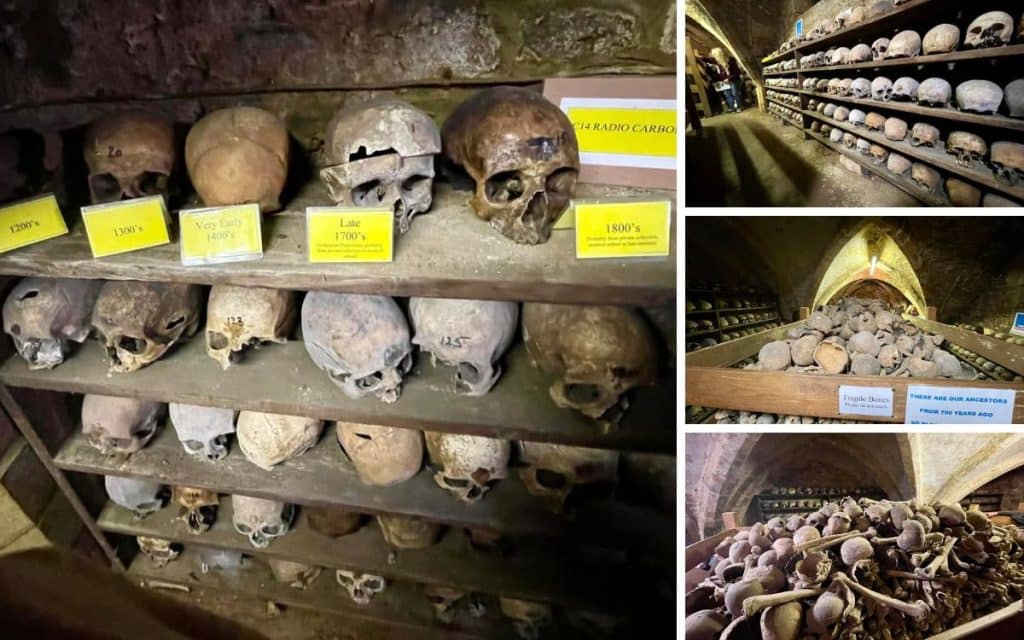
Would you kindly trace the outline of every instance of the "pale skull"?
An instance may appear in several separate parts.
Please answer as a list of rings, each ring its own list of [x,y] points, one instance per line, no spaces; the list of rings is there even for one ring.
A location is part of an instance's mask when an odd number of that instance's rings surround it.
[[[883,60],[886,56],[889,47],[891,43],[891,39],[882,37],[875,40],[871,48],[873,60],[878,61]]]
[[[166,504],[168,496],[166,487],[158,482],[142,479],[106,475],[104,479],[106,492],[111,501],[131,511],[135,519],[142,519],[160,510]]]
[[[170,123],[157,116],[141,112],[110,114],[93,123],[86,132],[83,145],[85,160],[88,170],[88,184],[92,203],[104,203],[139,197],[166,194],[175,159],[175,146],[173,129]]]
[[[520,476],[528,491],[533,495],[541,498],[552,512],[561,513],[571,507],[569,500],[578,501],[585,494],[611,495],[617,483],[619,455],[615,450],[588,448],[536,442],[520,441],[519,446],[520,460],[528,466],[520,471]]]
[[[179,513],[178,518],[186,523],[187,530],[192,534],[199,534],[207,532],[215,521],[219,504],[219,496],[215,491],[196,487],[174,486],[172,490],[172,501],[179,506]]]
[[[323,422],[313,418],[249,411],[241,411],[238,417],[236,429],[238,443],[242,452],[249,461],[261,468],[269,471],[275,466],[287,460],[301,456],[317,443],[323,429]]]
[[[917,95],[919,104],[925,106],[940,107],[944,107],[948,106],[952,99],[953,92],[952,87],[949,82],[941,78],[930,78],[919,84]]]
[[[872,60],[873,55],[872,50],[867,44],[861,43],[851,49],[847,58],[847,63],[852,64],[866,62]]]
[[[29,370],[51,369],[61,364],[71,352],[73,343],[83,343],[91,332],[91,314],[103,282],[95,280],[29,277],[20,281],[7,296],[2,309],[4,331],[11,336],[18,354],[28,363]]]
[[[871,81],[866,78],[856,78],[851,84],[849,91],[849,95],[854,98],[861,99],[866,99],[870,97],[872,92],[872,86]]]
[[[846,47],[840,47],[833,51],[829,62],[831,66],[837,66],[846,63],[850,53],[850,49]]]
[[[1004,88],[1004,99],[1010,117],[1019,118],[1024,118],[1024,78],[1020,78],[1010,83]],[[1021,23],[1024,24],[1024,19]]]
[[[895,8],[893,0],[879,0],[870,5],[867,12],[867,19],[873,19],[891,11]]]
[[[832,129],[829,134],[829,139],[833,142],[838,144],[842,143],[844,132],[840,129]]]
[[[267,548],[273,540],[290,532],[296,509],[291,504],[260,498],[237,495],[231,495],[232,521],[236,532],[246,537],[252,546],[259,549]]]
[[[535,602],[505,597],[499,597],[499,603],[502,614],[513,621],[518,634],[523,640],[538,640],[543,629],[551,623],[553,616],[551,606],[545,603]]]
[[[886,165],[887,169],[897,175],[907,175],[910,171],[912,167],[911,161],[905,157],[896,153],[890,153]]]
[[[838,106],[830,102],[825,108],[822,114],[830,118],[834,116],[836,110],[837,110]]]
[[[976,163],[983,164],[988,154],[988,146],[984,139],[975,134],[962,131],[954,131],[949,134],[946,144],[947,153],[957,156],[957,163],[961,166],[972,168]]]
[[[923,53],[926,55],[952,52],[956,50],[959,45],[960,39],[960,29],[956,25],[950,24],[940,24],[928,31],[925,36],[923,42]]]
[[[90,445],[106,455],[134,453],[144,447],[156,432],[158,422],[162,417],[166,406],[161,403],[134,398],[86,394],[83,400],[81,412],[82,424],[82,431]]]
[[[1003,90],[996,83],[986,80],[971,80],[958,85],[956,89],[956,100],[960,111],[996,115],[1003,100]]]
[[[1014,22],[1011,15],[1002,11],[990,11],[979,16],[969,25],[964,42],[964,48],[971,49],[1003,46],[1010,43],[1014,30]]]
[[[181,552],[183,548],[181,544],[165,539],[153,537],[141,536],[137,536],[137,542],[140,550],[153,564],[157,568],[161,568],[177,558]]]
[[[893,86],[893,100],[902,101],[916,101],[920,85],[915,79],[908,77],[902,77],[897,79]]]
[[[922,40],[920,36],[917,32],[910,30],[899,32],[892,40],[886,54],[886,59],[900,58],[917,56],[921,52]]]
[[[924,123],[916,123],[911,130],[911,144],[914,146],[920,146],[935,147],[941,143],[939,130],[932,125]]]
[[[877,77],[872,81],[871,88],[871,95],[873,100],[880,101],[890,101],[892,96],[893,88],[893,84],[891,80],[885,77]]]
[[[318,578],[322,571],[321,567],[271,557],[266,559],[275,580],[296,589],[304,590]]]
[[[342,422],[338,421],[337,426],[337,439],[344,452],[352,462],[362,482],[372,486],[389,486],[407,481],[418,473],[422,465],[423,453],[423,437],[421,432],[417,430],[365,424]]]
[[[429,462],[436,484],[464,502],[475,502],[481,499],[494,483],[506,477],[511,453],[511,443],[507,440],[478,436],[425,431],[424,436],[429,458]]]
[[[991,161],[997,181],[1007,186],[1015,186],[1024,181],[1024,144],[1014,142],[1000,141],[993,144],[991,148]]]
[[[849,114],[848,121],[853,125],[859,127],[865,125],[866,118],[866,114],[862,110],[856,109],[852,109]]]
[[[857,151],[863,155],[870,155],[870,151],[871,143],[863,138],[858,138],[856,143],[856,147]]]
[[[169,418],[178,438],[187,454],[197,456],[201,454],[211,461],[221,460],[228,455],[228,437],[235,432],[234,421],[235,413],[232,409],[169,403]]]
[[[844,122],[848,119],[850,111],[847,107],[841,107],[843,106],[837,108],[833,115],[833,119],[840,122]]]
[[[264,342],[286,343],[295,324],[298,313],[295,293],[287,290],[227,285],[214,285],[210,291],[207,308],[205,337],[207,353],[225,369],[232,363],[241,360],[245,349],[249,347],[258,348]]]
[[[375,596],[385,590],[388,583],[384,577],[350,570],[336,569],[336,581],[344,588],[353,602],[360,605],[369,605]]]
[[[419,518],[394,514],[378,514],[376,519],[385,540],[390,546],[399,549],[423,549],[434,545],[440,537],[443,527],[439,524]]]

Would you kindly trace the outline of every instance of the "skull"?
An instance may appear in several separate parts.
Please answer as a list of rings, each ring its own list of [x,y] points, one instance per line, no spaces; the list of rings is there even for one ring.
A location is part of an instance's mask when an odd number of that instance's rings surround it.
[[[83,343],[91,331],[90,320],[94,305],[103,282],[95,280],[29,277],[22,280],[13,288],[4,303],[2,312],[4,331],[10,335],[19,354],[28,364],[30,370],[51,369],[61,364],[71,351],[71,342]]]
[[[929,78],[920,84],[917,93],[918,102],[923,106],[944,107],[948,106],[952,98],[952,87],[947,81],[941,78]]]
[[[883,131],[886,119],[883,115],[876,112],[871,112],[866,116],[865,123],[868,129],[874,131]]]
[[[818,92],[827,92],[829,87],[830,81],[824,78],[818,80],[815,86],[815,90]]]
[[[323,429],[323,422],[313,418],[248,411],[239,412],[236,430],[238,442],[242,452],[249,461],[261,468],[269,471],[276,465],[287,460],[301,456],[318,441]]]
[[[841,106],[834,111],[833,116],[834,120],[841,122],[847,121],[850,111],[847,107]]]
[[[961,111],[996,115],[1003,100],[1003,90],[996,83],[986,80],[971,80],[958,85],[956,89],[956,101]]]
[[[872,88],[871,82],[866,78],[856,78],[851,84],[849,91],[850,98],[865,99],[871,96]]]
[[[455,621],[456,609],[460,600],[467,596],[466,592],[454,588],[441,585],[432,584],[424,585],[424,592],[435,612],[436,619],[444,624],[449,624]]]
[[[834,50],[832,54],[829,62],[831,66],[837,66],[846,63],[850,53],[850,49],[846,47],[841,47]]]
[[[838,144],[842,142],[844,133],[842,129],[833,129],[829,134],[829,139],[833,142]]]
[[[318,578],[322,570],[320,567],[276,558],[267,558],[267,562],[276,581],[286,584],[293,588],[304,590]]]
[[[811,125],[811,130],[816,133],[819,133],[821,129],[821,124],[819,121],[815,120]],[[696,326],[696,323],[693,324]]]
[[[963,47],[970,49],[1003,46],[1009,44],[1014,30],[1013,17],[1004,11],[991,11],[981,15],[972,22],[968,28]]]
[[[872,60],[873,54],[871,47],[863,43],[857,45],[851,49],[847,59],[847,63],[851,64],[864,62]]]
[[[234,409],[169,403],[169,416],[178,438],[187,454],[192,455],[203,454],[210,461],[222,460],[228,453],[228,436],[235,432],[234,421]]]
[[[875,163],[880,165],[886,162],[889,154],[888,150],[877,144],[870,144],[869,153],[873,158]]]
[[[852,109],[849,114],[848,121],[855,126],[864,126],[866,119],[866,113],[858,109]]]
[[[180,507],[179,518],[185,522],[188,530],[191,534],[200,534],[206,532],[216,520],[217,510],[219,506],[219,497],[215,491],[200,488],[179,486],[174,486],[172,492],[172,499]]]
[[[923,40],[923,53],[926,55],[952,52],[956,50],[959,45],[960,39],[960,29],[956,25],[950,24],[940,24],[928,31]]]
[[[875,40],[871,48],[873,60],[878,61],[885,59],[891,40],[883,37]]]
[[[108,475],[104,477],[106,493],[113,502],[131,511],[136,519],[141,519],[162,509],[167,500],[167,490],[162,484],[148,480]]]
[[[949,177],[946,181],[946,187],[950,201],[954,206],[967,207],[981,207],[982,195],[981,191],[972,185],[956,178]]]
[[[257,348],[264,342],[285,343],[295,323],[297,314],[295,293],[287,290],[227,285],[214,285],[210,291],[207,308],[206,331],[206,349],[209,356],[219,362],[225,370],[232,362],[240,360],[245,348],[251,346]]]
[[[637,387],[654,385],[657,375],[657,350],[652,332],[637,312],[620,307],[525,303],[523,309],[523,335],[531,362],[543,371],[561,377],[550,387],[550,394],[559,407],[575,409],[590,417],[617,423],[628,406],[627,391]]]
[[[111,370],[118,372],[136,371],[154,362],[161,357],[179,340],[194,334],[198,326],[201,288],[195,285],[184,284],[128,281],[107,281],[102,286],[92,315],[92,325],[100,334],[111,362]]]
[[[912,165],[911,161],[905,157],[896,153],[890,153],[886,165],[889,171],[890,171],[897,175],[906,175],[911,171]]]
[[[288,174],[289,137],[283,124],[273,113],[254,107],[237,107],[218,110],[208,114],[193,126],[186,139],[185,158],[189,176],[199,196],[207,206],[214,206],[258,203],[262,211],[271,212],[280,208],[279,198]]]
[[[879,0],[873,3],[868,9],[867,14],[867,19],[873,19],[885,14],[895,9],[893,0]]]
[[[914,57],[920,54],[922,45],[922,41],[920,36],[917,32],[910,30],[899,32],[892,40],[885,56],[888,59],[901,58],[908,57]]]
[[[340,538],[358,531],[363,525],[365,518],[364,514],[333,506],[304,506],[303,511],[311,529],[322,535],[333,538]]]
[[[314,291],[306,294],[301,311],[301,323],[305,347],[316,366],[326,372],[331,380],[349,397],[355,399],[373,394],[388,405],[397,401],[401,393],[402,377],[412,368],[412,348],[408,323],[400,308],[391,297]]]
[[[574,194],[579,171],[579,152],[573,126],[564,113],[537,93],[521,88],[498,87],[481,91],[458,107],[444,124],[442,134],[445,162],[461,168],[477,183],[471,204],[477,216],[487,221],[503,235],[520,244],[539,244],[547,241],[552,227],[568,206]]]
[[[395,229],[399,233],[407,232],[414,216],[431,209],[434,174],[434,156],[441,152],[441,135],[433,120],[421,110],[405,102],[394,99],[382,99],[344,108],[337,112],[327,127],[323,155],[325,166],[319,172],[334,202],[346,206],[385,207],[394,210]]]
[[[892,81],[885,77],[877,77],[872,81],[871,88],[871,94],[873,100],[880,101],[890,101],[893,93],[893,85]]]
[[[906,101],[916,101],[920,84],[915,79],[908,77],[901,77],[893,84],[893,100]]]
[[[336,580],[348,593],[350,598],[358,605],[368,605],[378,593],[383,592],[387,586],[387,580],[381,576],[347,570],[337,569],[336,574]]]
[[[164,413],[164,404],[133,398],[89,394],[84,396],[81,412],[83,433],[90,445],[106,455],[123,454],[131,454],[146,446],[155,433],[158,422]]]
[[[902,141],[906,139],[908,131],[908,125],[904,120],[893,117],[887,119],[884,128],[884,132],[887,139],[895,141]]]
[[[440,524],[424,520],[420,518],[391,514],[379,514],[376,518],[384,538],[389,545],[398,549],[425,549],[436,543],[440,536],[443,528]]]
[[[852,26],[860,23],[864,21],[867,15],[867,9],[861,5],[852,9],[847,26]]]
[[[342,422],[338,421],[337,426],[337,439],[343,450],[351,460],[362,482],[372,486],[389,486],[403,482],[415,476],[421,468],[423,453],[423,440],[421,432],[416,430],[373,425]]]
[[[911,130],[911,144],[916,147],[920,146],[935,147],[941,143],[939,130],[934,126],[924,123],[916,123]]]
[[[858,138],[856,142],[856,147],[858,152],[865,156],[870,155],[870,151],[871,143],[863,138]]]
[[[431,467],[436,483],[463,502],[475,502],[481,499],[493,483],[506,477],[511,450],[510,441],[477,436],[426,431],[424,434]]]
[[[834,103],[830,103],[824,108],[823,114],[827,117],[833,117],[838,107]]]
[[[109,115],[93,123],[85,134],[84,153],[89,172],[88,181],[91,203],[105,203],[125,199],[166,193],[175,158],[175,146],[173,128],[169,123],[154,115],[140,112],[129,112]]]
[[[856,148],[857,137],[850,133],[843,133],[843,145],[850,149]]]
[[[849,21],[852,14],[852,9],[848,8],[840,12],[836,17],[834,21],[835,26],[839,28],[846,26]]]
[[[500,610],[504,616],[513,620],[518,634],[523,640],[536,640],[540,637],[541,629],[550,624],[553,616],[551,607],[547,604],[504,597],[499,597]]]
[[[183,548],[181,544],[170,541],[165,539],[145,536],[137,536],[137,541],[141,552],[158,568],[162,568],[178,557]]]
[[[1004,90],[1004,96],[1009,116],[1017,118],[1024,118],[1024,78],[1009,83]]]
[[[914,182],[923,190],[929,192],[935,192],[937,188],[941,185],[941,177],[938,172],[927,165],[915,162],[912,166],[911,175]]]
[[[816,84],[816,78],[808,78],[803,81],[803,86],[802,84],[804,90],[812,90]]]
[[[409,308],[414,334],[412,342],[431,354],[433,360],[440,359],[444,364],[455,367],[453,383],[455,392],[469,396],[482,396],[492,388],[501,374],[500,358],[514,340],[518,322],[518,305],[512,302],[434,298],[409,298]]]
[[[949,134],[946,145],[946,152],[957,156],[957,164],[970,168],[976,163],[983,164],[988,153],[988,146],[984,139],[974,134],[961,131],[954,131]]]
[[[997,181],[1008,186],[1015,186],[1024,180],[1024,144],[1013,142],[1000,141],[993,144],[991,150],[991,161]]]
[[[522,441],[519,445],[521,461],[529,465],[519,473],[529,493],[542,499],[552,512],[561,513],[566,510],[570,498],[576,501],[587,495],[610,495],[616,486],[619,454],[614,450],[587,448],[564,445]]]
[[[266,499],[237,495],[231,495],[232,521],[236,532],[246,537],[252,546],[258,549],[267,548],[274,539],[289,533],[296,511],[293,505]]]
[[[243,568],[243,553],[232,550],[212,548],[202,548],[200,551],[200,567],[203,574],[209,573],[211,569],[216,569],[221,571],[228,570],[235,570]]]

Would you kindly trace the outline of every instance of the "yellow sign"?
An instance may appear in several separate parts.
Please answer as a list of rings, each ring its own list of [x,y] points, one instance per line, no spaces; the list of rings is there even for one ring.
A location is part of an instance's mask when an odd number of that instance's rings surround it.
[[[116,202],[82,207],[81,211],[94,259],[166,244],[170,242],[167,226],[167,216],[166,207],[162,196],[157,195]]]
[[[46,240],[69,233],[55,197],[50,193],[8,205],[0,209],[0,253]]]
[[[675,109],[590,107],[570,106],[565,110],[576,132],[580,153],[639,155],[669,157],[676,157],[676,136],[677,114]]]
[[[261,259],[263,254],[260,211],[258,203],[234,206],[184,210],[179,213],[179,220],[182,264],[187,266]]]
[[[308,207],[306,214],[308,257],[310,263],[353,262],[391,262],[393,257],[394,212],[389,208]]]
[[[621,258],[667,256],[670,250],[670,235],[671,203],[667,201],[645,201],[641,202],[574,202],[576,253],[578,259],[603,258]]]

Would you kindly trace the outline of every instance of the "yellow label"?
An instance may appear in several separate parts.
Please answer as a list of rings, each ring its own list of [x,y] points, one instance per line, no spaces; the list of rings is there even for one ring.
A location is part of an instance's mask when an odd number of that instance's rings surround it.
[[[261,258],[263,254],[260,211],[258,203],[225,207],[183,210],[179,213],[179,219],[182,265],[191,265],[229,262]]]
[[[676,157],[676,137],[677,115],[675,109],[570,107],[566,111],[573,124],[581,153],[598,153]]]
[[[576,254],[579,259],[600,258],[618,258],[668,256],[670,248],[670,229],[671,203],[667,201],[646,201],[642,202],[575,202],[574,207],[576,238]]]
[[[306,213],[308,257],[310,263],[351,262],[391,262],[393,257],[394,212],[390,209],[353,208],[341,207],[308,207]]]
[[[561,216],[558,219],[552,228],[555,230],[563,230],[574,229],[575,221],[574,211],[572,206],[568,206]]]
[[[46,240],[69,233],[55,197],[51,194],[44,195],[25,200],[0,208],[0,253]]]
[[[111,203],[81,207],[82,216],[94,258],[99,258],[166,244],[170,242],[166,219],[166,209],[162,195],[158,195]]]

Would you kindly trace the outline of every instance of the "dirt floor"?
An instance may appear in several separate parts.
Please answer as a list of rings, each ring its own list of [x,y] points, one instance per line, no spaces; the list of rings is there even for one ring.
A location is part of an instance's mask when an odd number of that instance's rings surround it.
[[[702,121],[704,129],[701,136],[687,130],[685,145],[686,169],[686,206],[819,206],[886,207],[920,206],[919,202],[901,190],[874,176],[862,177],[840,166],[838,155],[814,140],[804,140],[802,131],[752,107],[740,113],[719,115]]]

